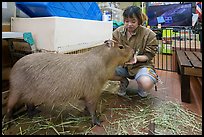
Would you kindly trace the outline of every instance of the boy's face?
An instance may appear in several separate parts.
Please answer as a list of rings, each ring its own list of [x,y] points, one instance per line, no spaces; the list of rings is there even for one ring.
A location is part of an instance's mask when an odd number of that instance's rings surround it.
[[[138,21],[136,17],[132,18],[126,18],[124,19],[124,23],[125,29],[126,27],[129,32],[133,32],[138,26]]]

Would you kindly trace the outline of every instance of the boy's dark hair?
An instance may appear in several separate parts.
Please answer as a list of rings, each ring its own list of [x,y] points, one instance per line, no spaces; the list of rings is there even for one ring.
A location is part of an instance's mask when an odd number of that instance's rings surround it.
[[[124,10],[123,15],[124,19],[127,18],[132,18],[136,17],[138,20],[138,24],[140,25],[145,21],[147,20],[147,16],[143,13],[142,12],[140,8],[136,6],[130,6],[128,7]]]

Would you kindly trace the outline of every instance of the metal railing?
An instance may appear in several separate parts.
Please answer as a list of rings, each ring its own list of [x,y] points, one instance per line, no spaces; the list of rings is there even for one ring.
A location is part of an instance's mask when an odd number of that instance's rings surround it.
[[[153,60],[156,69],[170,71],[176,71],[176,58],[175,51],[177,50],[194,51],[198,51],[202,52],[202,29],[194,28],[188,28],[182,27],[184,28],[166,28],[156,29],[152,29],[155,33],[156,31],[158,42],[159,40],[158,52],[154,58]]]

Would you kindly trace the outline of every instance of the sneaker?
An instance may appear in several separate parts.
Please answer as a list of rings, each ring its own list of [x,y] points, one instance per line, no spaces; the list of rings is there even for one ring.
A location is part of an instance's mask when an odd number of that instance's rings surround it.
[[[125,96],[126,94],[126,88],[128,87],[129,83],[128,79],[124,78],[126,79],[124,79],[121,81],[120,82],[120,86],[119,90],[117,94],[120,96]]]
[[[125,96],[126,95],[126,91],[122,90],[119,90],[117,94],[120,96]]]
[[[147,93],[145,90],[139,89],[137,92],[139,96],[143,98],[147,97],[148,94]]]

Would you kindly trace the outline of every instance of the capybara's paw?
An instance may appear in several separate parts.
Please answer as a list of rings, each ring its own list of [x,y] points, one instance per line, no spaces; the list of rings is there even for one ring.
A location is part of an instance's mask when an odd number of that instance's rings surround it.
[[[83,113],[85,116],[89,116],[90,115],[89,111],[85,108],[83,112]]]
[[[30,118],[34,118],[32,117],[41,112],[42,111],[39,111],[41,110],[35,109],[31,111],[28,111],[28,117]]]
[[[97,118],[96,117],[92,123],[92,126],[98,125],[96,126],[101,126],[101,123],[104,121],[101,121]]]

